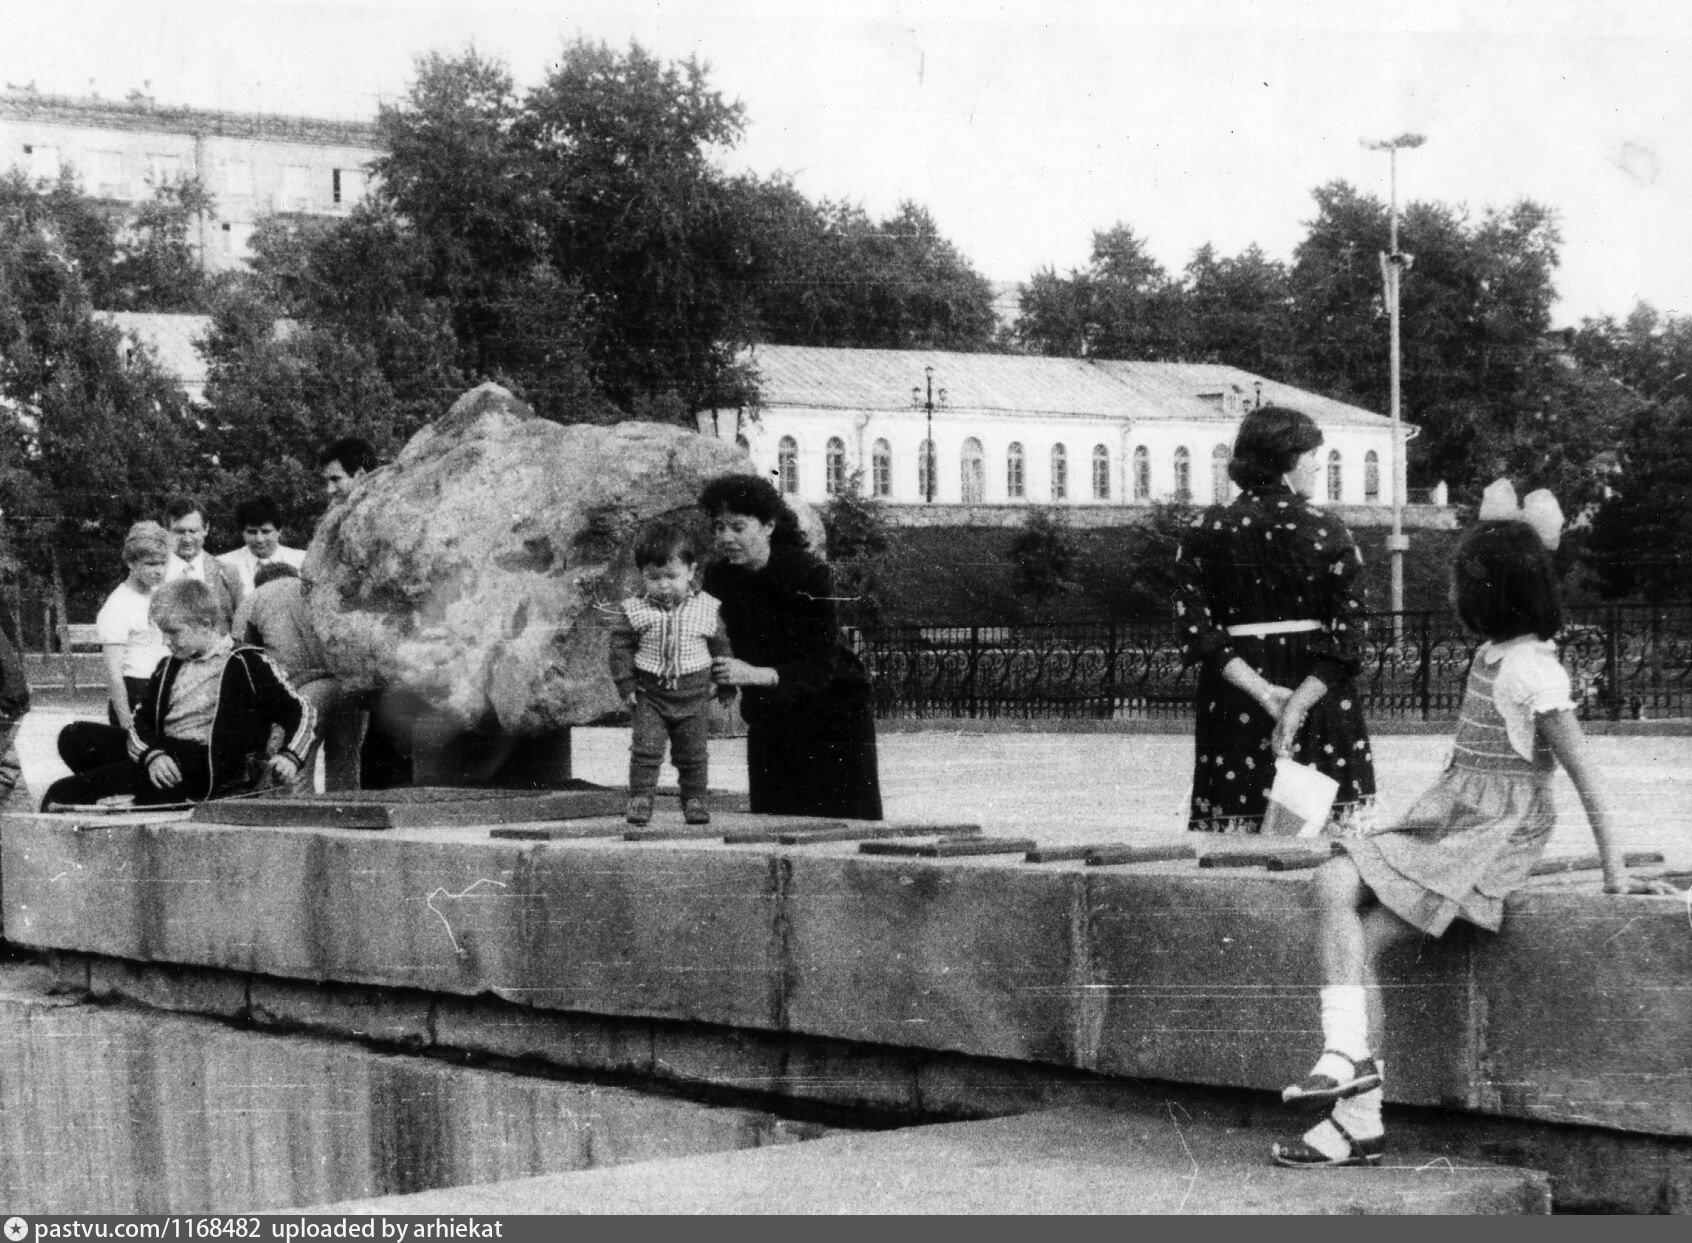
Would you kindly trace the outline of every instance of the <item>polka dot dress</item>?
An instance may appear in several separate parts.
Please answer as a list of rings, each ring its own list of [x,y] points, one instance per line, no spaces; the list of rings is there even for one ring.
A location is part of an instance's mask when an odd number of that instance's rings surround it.
[[[1276,762],[1270,741],[1275,720],[1250,696],[1223,679],[1221,671],[1235,656],[1245,660],[1271,683],[1292,690],[1312,674],[1330,687],[1309,713],[1293,747],[1293,758],[1333,777],[1340,787],[1327,831],[1348,836],[1372,828],[1375,798],[1372,751],[1356,686],[1352,636],[1363,611],[1354,589],[1362,561],[1348,528],[1333,515],[1313,509],[1293,490],[1281,486],[1244,491],[1232,505],[1212,507],[1195,520],[1179,548],[1174,606],[1186,663],[1200,665],[1196,696],[1195,765],[1189,828],[1197,831],[1259,833]],[[1307,619],[1322,623],[1319,630],[1255,637],[1229,636],[1227,626]]]

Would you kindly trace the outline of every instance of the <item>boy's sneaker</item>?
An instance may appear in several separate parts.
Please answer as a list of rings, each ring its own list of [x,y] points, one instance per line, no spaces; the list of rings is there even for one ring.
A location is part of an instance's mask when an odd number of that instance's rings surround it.
[[[654,797],[650,794],[632,795],[628,802],[626,818],[627,823],[631,825],[642,826],[648,825],[652,817],[654,805]]]
[[[689,825],[704,825],[711,823],[711,815],[705,800],[699,797],[691,797],[683,800],[683,811],[685,823]]]

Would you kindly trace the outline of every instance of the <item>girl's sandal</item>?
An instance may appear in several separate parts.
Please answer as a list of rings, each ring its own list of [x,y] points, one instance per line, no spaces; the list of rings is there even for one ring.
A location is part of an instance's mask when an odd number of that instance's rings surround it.
[[[1382,1078],[1377,1061],[1372,1057],[1357,1060],[1337,1051],[1325,1050],[1317,1066],[1330,1059],[1337,1059],[1349,1063],[1350,1073],[1338,1077],[1312,1070],[1300,1082],[1283,1088],[1282,1098],[1285,1103],[1324,1106],[1381,1087]]]
[[[1330,1114],[1317,1124],[1329,1126],[1346,1145],[1346,1152],[1337,1158],[1313,1146],[1303,1138],[1283,1144],[1278,1142],[1272,1145],[1272,1158],[1277,1165],[1294,1168],[1320,1168],[1358,1166],[1377,1167],[1382,1164],[1384,1149],[1384,1134],[1363,1140],[1356,1139]]]

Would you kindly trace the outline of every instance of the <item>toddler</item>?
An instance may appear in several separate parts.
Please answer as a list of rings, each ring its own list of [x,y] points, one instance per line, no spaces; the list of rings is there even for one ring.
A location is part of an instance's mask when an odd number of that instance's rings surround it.
[[[663,527],[646,534],[634,551],[645,593],[621,602],[611,633],[610,658],[612,680],[634,713],[627,822],[645,826],[651,819],[658,774],[668,741],[679,779],[685,823],[695,826],[711,822],[707,803],[709,706],[713,691],[712,659],[731,654],[716,598],[695,588],[697,552],[691,536],[681,528]],[[725,704],[733,697],[732,687],[722,687],[716,693]]]

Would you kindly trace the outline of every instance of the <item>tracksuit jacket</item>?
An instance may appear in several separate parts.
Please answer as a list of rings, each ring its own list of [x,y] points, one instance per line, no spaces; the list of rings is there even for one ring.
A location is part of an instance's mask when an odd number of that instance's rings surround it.
[[[250,787],[264,758],[274,724],[284,727],[283,749],[302,769],[313,738],[314,714],[311,705],[297,695],[267,655],[259,648],[240,644],[231,651],[221,675],[210,740],[208,762],[212,788],[202,791],[184,791],[184,798],[197,801],[232,790]],[[127,740],[128,755],[145,769],[155,755],[170,753],[163,727],[175,679],[184,662],[173,656],[159,663],[135,711]]]

